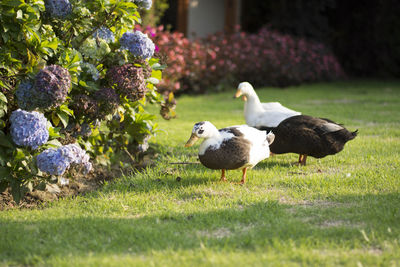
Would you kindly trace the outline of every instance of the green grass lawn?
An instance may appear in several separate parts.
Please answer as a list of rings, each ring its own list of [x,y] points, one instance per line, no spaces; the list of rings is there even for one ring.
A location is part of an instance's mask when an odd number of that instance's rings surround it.
[[[183,147],[195,122],[209,120],[219,128],[244,123],[243,101],[231,98],[236,90],[217,94],[180,97],[177,109],[178,118],[170,121],[158,120],[161,130],[152,143],[159,151],[156,165],[134,175],[128,174],[104,185],[100,190],[83,196],[67,198],[34,210],[16,209],[0,212],[0,265],[109,266],[249,266],[283,265],[346,266],[400,266],[400,82],[351,81],[308,85],[286,89],[264,88],[257,91],[262,102],[277,101],[304,114],[325,117],[344,124],[351,131],[358,129],[360,135],[354,140],[349,142],[339,154],[321,159],[308,158],[306,167],[290,166],[298,159],[296,154],[280,155],[267,159],[248,172],[248,181],[244,186],[219,182],[220,172],[210,170],[198,164],[177,165],[172,162],[196,162],[198,145],[190,148]],[[230,181],[240,181],[241,171],[228,171],[227,176]]]

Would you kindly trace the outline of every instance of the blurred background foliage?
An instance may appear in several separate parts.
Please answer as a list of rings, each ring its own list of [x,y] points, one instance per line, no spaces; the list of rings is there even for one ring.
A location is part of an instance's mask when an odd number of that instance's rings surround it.
[[[399,77],[400,71],[400,1],[394,0],[353,1],[341,0],[298,0],[290,1],[286,0],[270,1],[247,0],[242,2],[242,9],[247,11],[242,13],[242,29],[247,32],[257,32],[265,23],[280,32],[312,39],[322,42],[331,47],[348,75],[360,77]]]

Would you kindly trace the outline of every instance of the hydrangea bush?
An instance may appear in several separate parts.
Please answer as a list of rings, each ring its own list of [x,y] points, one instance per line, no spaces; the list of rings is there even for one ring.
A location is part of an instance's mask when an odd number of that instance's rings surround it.
[[[17,202],[28,189],[42,188],[45,184],[71,175],[70,169],[77,169],[83,174],[89,172],[93,166],[116,164],[124,166],[136,161],[136,155],[148,149],[148,141],[157,129],[153,122],[155,115],[148,113],[145,108],[148,103],[158,104],[166,115],[174,108],[172,95],[168,100],[159,94],[155,85],[159,83],[164,66],[159,58],[154,57],[155,45],[147,34],[135,29],[135,25],[141,21],[138,9],[150,9],[153,2],[144,0],[110,1],[99,0],[87,1],[63,0],[3,0],[0,7],[0,192],[9,187]]]

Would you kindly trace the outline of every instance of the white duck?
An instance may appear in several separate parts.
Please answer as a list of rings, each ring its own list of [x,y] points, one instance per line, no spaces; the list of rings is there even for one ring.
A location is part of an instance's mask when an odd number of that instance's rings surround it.
[[[203,121],[194,125],[190,139],[186,143],[185,147],[191,147],[200,137],[205,139],[200,146],[198,155],[201,163],[206,167],[212,169],[222,169],[221,180],[226,181],[225,170],[242,169],[243,175],[240,183],[245,184],[247,169],[255,166],[260,161],[269,157],[270,153],[269,146],[274,140],[274,134],[271,132],[261,131],[246,125],[232,126],[218,130],[211,122]]]
[[[263,129],[271,129],[279,125],[279,123],[285,119],[296,115],[300,115],[301,113],[290,109],[285,107],[278,102],[261,103],[254,89],[250,83],[246,82],[241,82],[238,87],[235,95],[236,99],[242,95],[245,101],[244,108],[244,113],[247,125],[258,128]]]

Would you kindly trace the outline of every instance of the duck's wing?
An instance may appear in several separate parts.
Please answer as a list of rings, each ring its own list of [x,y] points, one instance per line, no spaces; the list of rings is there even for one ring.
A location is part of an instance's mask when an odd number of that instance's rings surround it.
[[[344,127],[335,123],[327,122],[326,123],[319,125],[318,125],[314,128],[318,131],[321,131],[323,134],[335,132],[340,130],[344,129]]]
[[[261,103],[263,109],[265,110],[278,109],[284,107],[278,102],[264,102],[266,103]]]
[[[292,109],[286,107],[281,104],[282,103],[276,102],[269,102],[265,103],[261,103],[263,109],[267,111],[277,111],[286,113],[295,115],[299,115],[302,113],[297,111],[296,111]]]
[[[204,154],[199,156],[201,163],[205,166],[211,169],[237,169],[242,167],[248,163],[251,146],[251,142],[244,138],[243,133],[238,130],[237,127],[230,127],[219,130],[221,134],[227,136],[231,136],[228,138],[224,138],[218,148],[211,146],[206,149]]]
[[[284,120],[291,117],[298,115],[300,115],[292,112],[283,111],[279,110],[266,110],[254,119],[254,127],[259,128],[272,128],[276,127]]]

